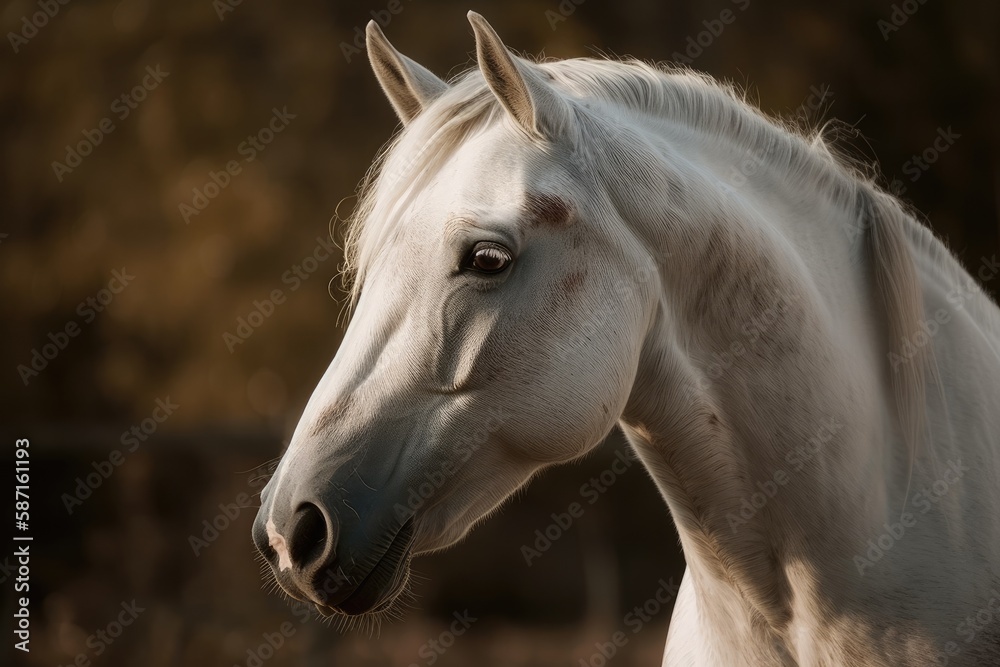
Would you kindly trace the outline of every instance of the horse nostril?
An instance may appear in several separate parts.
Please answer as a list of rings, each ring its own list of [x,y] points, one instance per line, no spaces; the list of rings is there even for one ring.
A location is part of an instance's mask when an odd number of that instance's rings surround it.
[[[328,537],[327,522],[323,511],[315,504],[307,502],[301,505],[296,514],[297,520],[292,531],[288,546],[292,562],[299,568],[306,567],[322,556],[326,551]]]

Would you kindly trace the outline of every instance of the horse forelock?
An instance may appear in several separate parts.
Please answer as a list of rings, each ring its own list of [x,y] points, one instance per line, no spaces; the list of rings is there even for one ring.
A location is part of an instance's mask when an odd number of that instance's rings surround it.
[[[359,192],[359,203],[349,219],[345,242],[343,275],[349,287],[352,302],[357,299],[366,273],[384,245],[403,221],[402,213],[411,197],[467,139],[487,126],[499,114],[499,105],[477,72],[472,70],[458,77],[434,103],[386,144],[367,173]]]

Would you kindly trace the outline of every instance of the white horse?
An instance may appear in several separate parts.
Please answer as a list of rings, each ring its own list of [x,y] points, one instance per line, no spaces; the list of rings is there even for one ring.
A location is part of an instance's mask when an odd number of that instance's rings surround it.
[[[447,83],[392,48],[374,22],[368,26],[368,50],[375,73],[404,126],[369,179],[348,244],[356,308],[342,345],[311,399],[263,498],[253,535],[284,591],[329,613],[363,614],[388,610],[406,585],[410,556],[451,546],[541,468],[582,457],[619,424],[674,515],[687,563],[668,633],[664,665],[725,667],[743,665],[999,665],[1000,654],[1000,311],[939,241],[895,200],[834,155],[820,136],[807,138],[776,123],[706,76],[637,63],[584,59],[534,63],[511,54],[483,18],[471,12],[479,67]],[[1000,272],[995,256],[973,269],[986,282]]]

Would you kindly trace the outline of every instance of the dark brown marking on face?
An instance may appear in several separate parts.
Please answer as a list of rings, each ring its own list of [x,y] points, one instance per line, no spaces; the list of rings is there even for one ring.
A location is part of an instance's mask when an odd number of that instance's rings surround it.
[[[575,271],[568,274],[561,280],[559,287],[561,294],[568,296],[579,290],[582,286],[587,273],[585,269],[581,271]]]
[[[573,207],[569,202],[555,195],[542,193],[528,193],[523,204],[526,217],[532,226],[568,227],[573,221]]]

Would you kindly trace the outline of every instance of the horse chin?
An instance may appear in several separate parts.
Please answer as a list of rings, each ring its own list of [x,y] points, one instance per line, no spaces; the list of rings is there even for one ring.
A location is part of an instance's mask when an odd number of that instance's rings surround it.
[[[341,614],[351,616],[374,614],[390,609],[406,589],[409,581],[410,565],[413,553],[413,541],[414,529],[413,522],[409,521],[400,529],[387,550],[349,595],[334,605],[329,605],[317,602],[317,609],[325,615]]]
[[[318,611],[327,616],[337,614],[352,616],[358,616],[381,613],[392,608],[408,586],[410,575],[410,564],[411,556],[408,552],[402,561],[392,564],[382,564],[386,561],[380,561],[373,570],[349,596],[334,607],[318,605]]]

